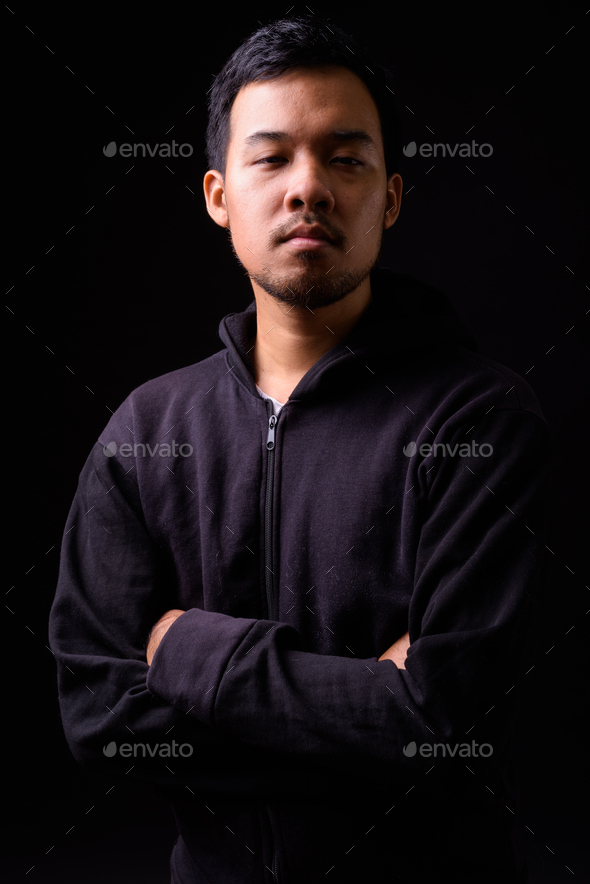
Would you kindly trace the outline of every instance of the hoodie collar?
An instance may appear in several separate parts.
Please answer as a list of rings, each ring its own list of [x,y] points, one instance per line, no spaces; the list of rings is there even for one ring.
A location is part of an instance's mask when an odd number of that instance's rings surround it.
[[[458,346],[477,351],[477,344],[475,338],[459,317],[445,294],[433,287],[387,268],[376,266],[371,270],[371,302],[349,334],[320,358],[303,377],[290,396],[290,401],[306,398],[337,383],[341,385],[345,375],[358,376],[358,365],[384,368],[443,347]],[[220,322],[218,334],[228,351],[229,362],[236,374],[253,395],[257,397],[253,359],[253,341],[256,334],[256,303],[255,298],[244,311],[227,314]]]

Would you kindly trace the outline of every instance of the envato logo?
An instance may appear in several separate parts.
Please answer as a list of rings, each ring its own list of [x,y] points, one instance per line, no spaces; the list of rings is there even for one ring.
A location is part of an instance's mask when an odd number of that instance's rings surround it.
[[[157,144],[152,148],[149,144],[139,143],[122,143],[118,149],[115,141],[111,141],[107,146],[103,147],[104,156],[111,157],[115,156],[117,152],[124,157],[138,157],[138,151],[141,151],[142,157],[148,155],[153,158],[156,154],[162,157],[190,157],[193,153],[193,149],[192,145],[185,143],[178,145],[174,140],[171,145],[167,143],[161,144]]]
[[[160,757],[190,757],[193,753],[193,746],[187,743],[178,744],[173,739],[172,743],[157,743],[153,745],[142,743],[123,743],[118,746],[114,740],[107,745],[103,747],[103,752],[106,757],[114,757],[117,753],[124,758],[134,757],[135,759],[139,755],[144,758],[148,756],[153,758],[157,755]]]
[[[403,147],[403,152],[406,157],[412,157],[418,154],[423,157],[449,156],[454,157],[456,154],[461,157],[488,157],[492,155],[493,149],[491,145],[487,143],[479,144],[474,141],[467,143],[455,144],[453,148],[448,144],[436,143],[438,144],[424,143],[418,147],[416,142],[412,141],[407,145]]]
[[[461,457],[489,457],[493,452],[493,447],[487,443],[479,445],[473,439],[471,443],[463,443],[452,446],[448,444],[436,443],[433,445],[429,443],[424,443],[418,447],[416,442],[412,441],[403,448],[403,453],[408,457],[413,457],[417,452],[425,458],[431,454],[436,457],[438,448],[443,456],[455,456],[457,449],[462,449],[457,453]]]
[[[193,452],[193,447],[187,443],[183,443],[177,447],[176,440],[172,439],[172,443],[156,443],[153,448],[149,444],[139,443],[124,443],[119,446],[114,442],[110,442],[107,446],[103,446],[103,452],[106,457],[111,457],[117,454],[117,449],[122,457],[131,457],[146,456],[153,457],[157,455],[164,457],[189,457]]]
[[[493,752],[493,747],[488,743],[479,744],[474,741],[470,744],[466,743],[451,745],[439,743],[423,743],[418,746],[414,740],[402,748],[403,752],[406,757],[412,757],[418,754],[423,757],[444,757],[457,755],[461,757],[482,757],[486,758],[491,756]],[[437,750],[441,749],[440,754]]]

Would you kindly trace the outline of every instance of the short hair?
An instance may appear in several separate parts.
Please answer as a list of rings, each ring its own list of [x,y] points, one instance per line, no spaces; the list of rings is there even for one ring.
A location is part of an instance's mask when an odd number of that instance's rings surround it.
[[[300,67],[312,68],[327,65],[335,65],[350,69],[364,82],[373,98],[379,114],[387,178],[399,170],[402,153],[402,136],[400,119],[393,98],[393,75],[390,69],[375,62],[364,47],[329,20],[321,20],[311,14],[278,20],[258,29],[237,48],[214,79],[208,102],[209,115],[206,133],[206,156],[209,169],[216,169],[225,177],[227,154],[230,132],[230,114],[233,103],[240,89],[253,81],[275,79],[290,69]]]

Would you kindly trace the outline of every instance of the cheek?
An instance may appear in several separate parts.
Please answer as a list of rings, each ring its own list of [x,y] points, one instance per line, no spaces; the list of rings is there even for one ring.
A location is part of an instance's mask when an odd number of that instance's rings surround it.
[[[340,194],[336,193],[336,213],[339,214],[338,207],[344,217],[350,220],[353,225],[362,227],[367,219],[371,221],[366,230],[375,222],[375,218],[380,216],[381,211],[385,209],[386,195],[373,187],[361,187],[345,190]]]
[[[383,220],[385,209],[385,197],[378,194],[372,194],[371,196],[362,200],[358,207],[355,226],[357,236],[361,243],[365,245],[367,250],[371,250],[383,231]]]
[[[243,185],[239,188],[234,187],[228,192],[227,201],[228,212],[232,231],[248,239],[260,239],[268,235],[269,219],[272,214],[272,196],[263,189],[252,185]]]
[[[385,208],[382,200],[377,196],[366,197],[357,204],[352,212],[349,216],[356,241],[360,240],[360,244],[365,244],[368,248],[372,247],[372,241],[379,232],[383,225],[383,221],[382,212]]]
[[[258,185],[242,183],[238,186],[234,184],[227,192],[228,219],[234,248],[242,264],[250,271],[261,271],[268,258],[268,242],[271,232],[277,225],[277,212],[273,199],[277,198],[269,192],[269,188],[263,188]]]
[[[381,218],[382,214],[385,210],[386,196],[385,194],[373,193],[370,197],[363,202],[364,215],[374,220],[377,217]]]

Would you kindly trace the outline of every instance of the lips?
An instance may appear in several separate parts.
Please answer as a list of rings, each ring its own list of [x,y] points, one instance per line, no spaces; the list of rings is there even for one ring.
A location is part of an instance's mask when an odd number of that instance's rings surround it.
[[[322,240],[330,243],[331,239],[325,230],[318,225],[308,226],[302,225],[293,229],[287,236],[284,241],[287,241],[294,238],[298,238],[306,240]]]

